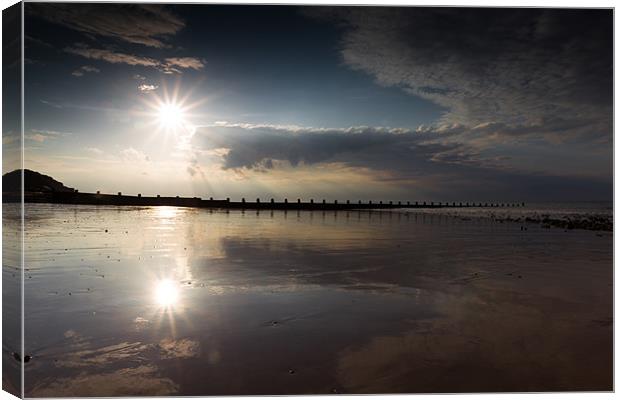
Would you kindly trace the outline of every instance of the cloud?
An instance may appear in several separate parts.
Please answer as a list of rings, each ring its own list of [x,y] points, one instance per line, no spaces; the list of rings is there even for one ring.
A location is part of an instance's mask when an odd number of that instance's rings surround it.
[[[50,44],[45,41],[42,40],[31,36],[29,35],[25,35],[24,37],[25,41],[33,43],[40,46],[51,48],[53,48],[53,45]]]
[[[98,68],[90,66],[83,66],[72,72],[72,76],[80,77],[84,75],[84,73],[99,73],[100,71]]]
[[[147,93],[154,91],[158,89],[158,85],[148,84],[141,84],[137,87],[140,92]]]
[[[288,161],[293,167],[302,164],[314,164],[333,160],[336,156],[376,150],[386,146],[397,145],[415,147],[423,136],[411,130],[376,127],[355,127],[339,129],[313,128],[290,126],[239,124],[226,124],[221,122],[213,126],[197,128],[193,140],[194,144],[205,150],[213,151],[221,149],[229,149],[223,155],[225,169],[268,167],[269,170],[273,165],[273,160]]]
[[[20,140],[20,135],[10,131],[8,132],[3,133],[2,138],[2,145],[8,145],[19,142]]]
[[[25,135],[25,139],[41,143],[50,139],[55,139],[72,135],[72,133],[68,132],[64,132],[49,130],[32,129],[30,133]]]
[[[50,137],[40,134],[37,133],[33,134],[27,135],[24,137],[28,140],[30,140],[38,142],[43,142],[49,138]]]
[[[121,63],[135,66],[154,67],[160,67],[160,62],[152,58],[122,53],[104,49],[98,49],[83,47],[68,47],[64,50],[69,53],[77,55],[90,59],[100,60],[115,64]]]
[[[45,100],[40,100],[40,102],[51,107],[56,108],[63,108],[63,106],[57,103]]]
[[[205,65],[205,61],[197,58],[191,57],[174,57],[170,58],[165,58],[165,65],[169,67],[178,67],[184,69],[190,69],[199,70],[203,69]]]
[[[358,126],[343,128],[319,128],[292,126],[241,124],[218,121],[214,125],[197,128],[193,140],[193,145],[214,155],[221,155],[224,169],[255,168],[272,169],[274,160],[288,162],[292,167],[302,164],[310,165],[324,162],[341,161],[355,163],[358,157],[363,156],[368,162],[371,154],[376,158],[371,167],[377,168],[394,164],[396,154],[410,161],[417,157],[420,161],[444,162],[454,164],[501,167],[498,162],[509,157],[484,157],[484,150],[493,146],[500,138],[509,143],[513,138],[549,136],[551,141],[555,139],[555,132],[563,126],[564,121],[558,121],[555,130],[543,124],[510,126],[503,124],[482,124],[471,127],[461,124],[441,124],[430,126],[420,126],[416,129]]]
[[[126,162],[146,162],[150,161],[149,157],[143,152],[132,147],[123,149],[120,153],[122,160]]]
[[[90,59],[99,60],[115,64],[125,64],[134,66],[138,66],[154,68],[165,73],[181,73],[183,69],[191,69],[198,70],[203,69],[206,61],[192,57],[168,58],[162,61],[152,58],[105,49],[99,49],[87,47],[83,45],[76,45],[63,49],[68,53],[81,56]],[[136,75],[138,80],[144,78],[140,75]]]
[[[97,155],[101,155],[104,153],[101,149],[94,147],[88,147],[84,149],[90,153]]]
[[[86,34],[116,39],[123,42],[158,48],[170,47],[166,42],[167,38],[177,33],[185,27],[185,22],[162,6],[151,4],[29,4],[26,8],[29,13],[49,21]]]
[[[404,194],[423,193],[433,198],[453,201],[465,198],[481,200],[496,198],[498,193],[505,198],[535,198],[558,199],[566,195],[575,198],[574,188],[579,187],[590,196],[604,198],[611,193],[611,181],[605,178],[595,178],[579,175],[578,171],[539,170],[529,165],[519,169],[509,166],[510,155],[486,152],[484,144],[462,142],[460,138],[464,135],[471,137],[482,136],[497,132],[509,139],[513,136],[538,134],[535,126],[519,126],[510,131],[501,130],[502,126],[481,125],[472,127],[460,124],[449,124],[413,129],[378,127],[318,128],[291,126],[220,123],[216,125],[197,127],[191,143],[196,155],[205,163],[219,163],[223,170],[241,174],[265,173],[282,178],[280,171],[286,170],[288,174],[304,170],[313,175],[344,173],[362,175],[369,185],[374,181],[393,186],[393,191]],[[197,163],[192,163],[187,170],[190,175],[195,172]]]
[[[498,123],[506,127],[536,125],[552,122],[560,117],[566,117],[565,125],[556,133],[570,135],[586,134],[594,140],[612,136],[612,12],[608,10],[490,9],[423,8],[419,7],[397,8],[311,8],[306,11],[310,16],[337,23],[343,31],[339,51],[345,65],[373,76],[380,85],[396,87],[437,104],[446,110],[441,122],[463,124],[469,126]]]

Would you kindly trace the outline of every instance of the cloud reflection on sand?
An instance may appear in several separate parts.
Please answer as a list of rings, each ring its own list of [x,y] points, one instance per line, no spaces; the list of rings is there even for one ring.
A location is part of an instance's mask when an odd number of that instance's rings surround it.
[[[445,216],[408,216],[390,213],[230,212],[184,209],[161,212],[152,208],[28,205],[38,217],[27,221],[27,264],[32,278],[27,280],[27,349],[34,357],[25,370],[27,395],[101,395],[150,393],[187,395],[328,393],[339,392],[448,390],[518,388],[521,377],[530,380],[530,389],[609,388],[611,363],[605,358],[611,348],[611,238],[581,231],[563,232],[532,226],[525,232],[516,225],[482,221],[465,221]],[[173,305],[157,302],[157,284],[168,279],[179,293]],[[117,386],[100,384],[104,379],[117,382]],[[83,382],[84,393],[73,382]],[[131,387],[129,376],[140,382]],[[506,375],[515,371],[512,381]]]
[[[87,396],[170,395],[177,392],[179,386],[170,379],[163,377],[160,368],[155,363],[148,361],[165,360],[198,357],[200,353],[200,345],[197,341],[186,338],[179,339],[165,338],[157,343],[123,342],[98,348],[92,348],[92,343],[74,331],[70,330],[64,335],[76,350],[63,355],[58,354],[53,366],[75,372],[68,377],[55,380],[45,378],[33,388],[31,395],[35,397],[60,396]]]
[[[611,368],[605,373],[601,373],[600,364],[612,366],[612,353],[605,350],[612,344],[612,329],[594,329],[578,319],[555,320],[544,315],[531,315],[531,308],[515,307],[512,315],[506,315],[507,310],[489,310],[487,306],[478,307],[479,313],[468,311],[464,308],[460,319],[438,319],[417,322],[414,330],[398,335],[376,336],[362,346],[352,346],[341,352],[338,361],[338,375],[344,390],[352,393],[403,392],[415,388],[415,392],[458,392],[503,391],[516,392],[548,390],[561,391],[568,386],[578,390],[594,390],[598,387],[605,387],[611,380]]]
[[[168,378],[157,376],[159,370],[156,366],[147,364],[135,367],[124,368],[111,372],[94,373],[82,372],[74,376],[59,379],[47,384],[43,382],[37,385],[31,392],[32,397],[70,397],[135,396],[172,395],[178,391],[178,385]]]

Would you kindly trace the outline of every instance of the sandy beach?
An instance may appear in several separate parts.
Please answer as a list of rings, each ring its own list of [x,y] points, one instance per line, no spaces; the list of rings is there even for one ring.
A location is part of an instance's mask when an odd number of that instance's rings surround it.
[[[35,204],[27,205],[25,294],[27,354],[33,357],[25,366],[26,396],[53,396],[305,394],[351,393],[612,390],[612,233],[542,228],[540,224],[500,223],[491,219],[375,212],[225,212],[179,208],[100,207]],[[162,298],[161,283],[168,285]]]

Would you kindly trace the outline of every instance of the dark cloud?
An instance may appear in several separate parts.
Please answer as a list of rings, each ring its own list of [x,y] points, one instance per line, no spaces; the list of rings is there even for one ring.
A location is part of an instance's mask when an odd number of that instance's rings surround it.
[[[159,48],[169,47],[165,42],[166,38],[179,32],[185,25],[183,20],[162,6],[151,4],[68,4],[32,3],[27,6],[28,12],[44,19],[87,34],[117,39],[125,42]]]
[[[403,194],[422,193],[436,199],[455,200],[466,198],[480,200],[501,198],[513,200],[517,198],[557,200],[563,197],[578,198],[581,189],[590,198],[606,198],[611,192],[611,180],[564,176],[537,171],[517,170],[504,166],[507,156],[487,156],[476,146],[458,142],[459,135],[470,134],[477,129],[481,131],[495,129],[489,125],[470,128],[456,124],[442,126],[438,128],[400,129],[377,127],[355,127],[336,129],[222,123],[217,125],[197,128],[191,143],[198,153],[217,152],[222,158],[222,169],[268,171],[279,168],[283,163],[293,167],[321,164],[357,168],[361,171],[377,172],[383,182],[391,182],[398,192]],[[515,128],[514,134],[531,134],[524,126],[521,133]]]
[[[342,129],[321,129],[267,125],[222,124],[213,126],[198,128],[193,139],[194,145],[201,149],[210,150],[221,148],[230,149],[225,155],[223,167],[227,169],[264,167],[273,168],[272,160],[288,161],[293,167],[302,164],[308,165],[337,160],[347,156],[364,152],[384,152],[386,148],[394,146],[404,146],[409,148],[413,154],[425,134],[419,134],[411,130],[368,127],[354,127]]]
[[[447,108],[442,122],[455,122],[470,126],[499,123],[507,127],[506,133],[516,126],[544,125],[565,118],[560,134],[587,129],[593,137],[612,136],[612,39],[613,23],[611,10],[441,8],[417,8],[342,7],[338,8],[309,8],[308,13],[316,17],[338,23],[343,30],[341,53],[344,63],[351,68],[369,73],[382,85],[400,87],[406,91]]]

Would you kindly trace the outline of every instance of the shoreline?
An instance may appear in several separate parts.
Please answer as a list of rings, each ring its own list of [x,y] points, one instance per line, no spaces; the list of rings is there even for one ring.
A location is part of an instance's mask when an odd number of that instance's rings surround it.
[[[427,213],[416,211],[412,212],[421,215],[443,215],[468,220],[475,218],[480,218],[494,221],[500,223],[506,223],[535,224],[546,229],[557,228],[567,230],[581,229],[582,230],[608,232],[613,232],[613,215],[608,216],[597,214],[593,215],[581,214],[572,214],[568,213],[564,215],[554,216],[547,214],[532,213],[528,215],[515,216],[496,214],[492,212],[470,215],[446,212],[432,213]],[[527,227],[521,226],[522,230],[527,230]]]
[[[167,198],[160,198],[163,204],[150,204],[146,202],[117,204],[106,202],[70,202],[48,201],[39,197],[36,201],[26,198],[26,204],[44,204],[87,205],[121,207],[126,206],[149,207],[166,206],[196,208],[213,210],[264,211],[332,211],[394,213],[404,215],[445,216],[467,221],[473,219],[482,219],[502,223],[535,224],[545,229],[558,228],[566,231],[577,229],[598,232],[613,232],[613,215],[592,214],[594,215],[568,213],[554,217],[547,213],[529,212],[520,205],[518,211],[524,213],[519,216],[511,216],[506,213],[517,210],[510,208],[504,208],[504,213],[473,205],[458,207],[434,204],[430,205],[412,205],[408,207],[396,204],[365,204],[329,203],[250,203],[230,202],[219,200],[196,200],[204,201],[207,205],[191,203],[185,204],[166,203]],[[19,201],[6,201],[6,196],[2,202],[6,204],[17,203]],[[521,226],[521,230],[527,230],[527,226]],[[176,200],[185,200],[181,199],[172,198]]]

